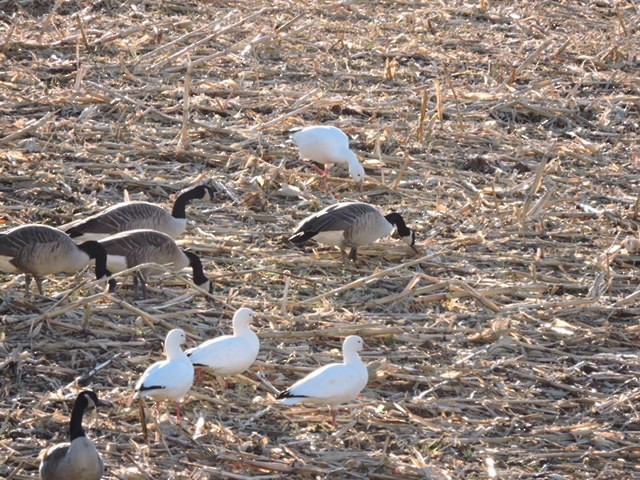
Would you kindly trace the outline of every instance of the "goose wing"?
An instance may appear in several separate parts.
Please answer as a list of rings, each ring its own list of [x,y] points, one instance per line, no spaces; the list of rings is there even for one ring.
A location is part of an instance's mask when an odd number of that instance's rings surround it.
[[[278,396],[285,404],[293,404],[306,401],[316,402],[339,403],[355,398],[361,389],[362,377],[361,373],[354,365],[336,364],[329,364],[315,371],[292,385]]]
[[[140,229],[128,231],[118,233],[105,238],[100,241],[109,255],[114,255],[128,257],[133,256],[142,257],[141,252],[160,248],[166,245],[175,243],[168,235],[152,230]]]
[[[59,467],[64,461],[69,451],[70,443],[64,442],[47,448],[41,453],[40,476],[40,480],[54,480],[58,478],[57,471]]]
[[[248,368],[253,362],[256,356],[247,341],[238,337],[226,335],[204,342],[197,347],[190,349],[185,352],[194,366],[200,366],[209,368],[222,375],[228,375],[236,373],[240,373]]]
[[[54,228],[42,225],[23,225],[0,233],[0,255],[7,256],[13,256],[26,246],[40,244],[57,243],[68,239],[67,235]]]
[[[193,367],[188,361],[174,361],[164,360],[151,365],[143,374],[136,384],[134,390],[143,394],[147,391],[151,396],[157,391],[165,391],[169,392],[176,391],[187,391],[191,386],[193,379]]]
[[[162,207],[146,202],[129,202],[115,205],[87,218],[78,220],[62,226],[60,229],[66,232],[73,238],[86,234],[103,235],[109,235],[114,233],[128,230],[153,227],[154,223],[152,219],[158,216],[164,216],[169,215]]]
[[[376,208],[368,204],[362,203],[353,203],[349,202],[332,205],[308,217],[299,224],[295,233],[306,232],[345,231],[362,217],[362,216],[377,212]]]

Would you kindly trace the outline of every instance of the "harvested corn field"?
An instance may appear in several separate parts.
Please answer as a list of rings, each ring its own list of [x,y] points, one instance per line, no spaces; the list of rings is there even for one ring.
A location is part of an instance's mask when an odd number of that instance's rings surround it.
[[[4,229],[32,222],[58,227],[127,199],[149,201],[170,210],[179,191],[203,183],[214,189],[213,201],[192,201],[187,208],[187,229],[177,242],[200,257],[214,292],[195,288],[189,271],[150,276],[147,298],[134,298],[131,277],[117,275],[118,288],[110,293],[89,273],[46,276],[44,296],[24,294],[24,275],[0,274],[1,306],[0,477],[15,480],[37,477],[40,449],[66,439],[72,400],[85,387],[114,404],[85,419],[85,429],[105,461],[105,479],[322,478],[369,479],[623,479],[640,477],[639,282],[637,244],[623,240],[637,236],[640,225],[640,9],[635,1],[289,2],[144,1],[0,0],[0,221]],[[256,363],[226,390],[209,374],[184,398],[184,419],[177,425],[174,405],[162,406],[156,425],[151,401],[146,403],[150,438],[144,440],[132,388],[146,367],[163,358],[162,342],[170,328],[182,328],[195,343],[230,331],[233,312],[242,305],[253,309],[261,348]],[[315,245],[295,246],[286,241],[302,218],[342,199],[367,202],[386,212],[397,211],[417,233],[419,254],[391,237],[358,250],[359,262],[345,266],[337,249]],[[359,398],[341,408],[334,429],[326,406],[283,406],[273,396],[316,367],[340,360],[342,340],[353,333],[365,339],[369,381]],[[367,172],[361,193],[345,168],[335,165],[324,179],[301,161],[290,137],[300,128],[317,124],[341,127]]]

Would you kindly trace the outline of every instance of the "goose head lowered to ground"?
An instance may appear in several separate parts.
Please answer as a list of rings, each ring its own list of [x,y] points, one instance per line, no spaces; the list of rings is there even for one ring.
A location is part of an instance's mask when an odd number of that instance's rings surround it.
[[[90,240],[99,240],[111,235],[128,230],[141,229],[151,229],[165,233],[173,238],[178,238],[184,233],[186,226],[186,206],[192,200],[198,199],[207,201],[213,199],[213,191],[209,186],[200,185],[184,191],[176,199],[171,214],[161,206],[149,202],[135,201],[116,204],[94,215],[63,225],[60,229],[68,233],[75,241]]]
[[[194,284],[212,293],[213,285],[205,275],[199,257],[194,253],[180,249],[173,239],[168,235],[154,230],[143,229],[122,232],[100,240],[99,244],[104,248],[107,254],[107,265],[114,273],[146,263],[155,263],[161,265],[170,265],[173,271],[177,272],[189,266],[192,268]],[[145,268],[134,274],[134,294],[137,298],[139,286],[146,299],[146,276],[154,272],[153,268]]]
[[[29,295],[29,288],[31,277],[35,278],[36,283],[39,293],[43,294],[42,282],[45,275],[60,273],[74,273],[85,267],[94,258],[96,279],[100,279],[111,275],[106,266],[106,252],[100,244],[94,241],[87,241],[78,245],[74,243],[68,235],[55,228],[43,225],[30,224],[13,228],[0,233],[0,271],[11,273],[26,273],[25,282],[26,294]],[[110,290],[115,289],[115,280],[109,279]]]
[[[362,189],[365,176],[365,171],[357,156],[349,147],[349,139],[345,133],[339,128],[332,126],[309,126],[295,133],[292,138],[299,150],[301,159],[314,161],[325,165],[325,168],[332,164],[340,164],[347,165],[349,169],[349,174],[356,183],[359,189]],[[325,170],[320,172],[324,175],[328,174]]]
[[[401,240],[417,252],[415,245],[416,238],[415,231],[409,228],[400,214],[395,212],[384,216],[376,207],[365,203],[355,202],[345,202],[332,205],[304,219],[297,227],[293,235],[288,239],[294,243],[299,244],[311,239],[323,244],[338,247],[343,254],[343,258],[346,262],[346,250],[350,249],[348,258],[353,261],[357,260],[357,247],[365,246],[391,234],[395,228],[398,236]]]

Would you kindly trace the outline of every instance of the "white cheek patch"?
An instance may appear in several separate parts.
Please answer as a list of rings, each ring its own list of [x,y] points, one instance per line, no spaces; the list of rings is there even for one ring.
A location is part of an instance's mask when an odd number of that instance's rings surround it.
[[[11,263],[11,260],[15,257],[7,256],[0,256],[0,271],[11,273],[13,273],[18,272],[18,271],[15,266]]]
[[[340,231],[331,231],[321,232],[314,236],[313,239],[320,243],[327,245],[333,246],[337,246],[341,245],[344,241],[344,231],[338,230]]]
[[[126,257],[117,255],[107,255],[107,269],[113,273],[122,271],[128,268],[127,264]]]

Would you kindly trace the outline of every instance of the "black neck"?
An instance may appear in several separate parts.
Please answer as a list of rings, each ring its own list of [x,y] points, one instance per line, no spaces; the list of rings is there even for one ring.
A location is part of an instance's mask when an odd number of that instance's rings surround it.
[[[407,227],[402,216],[398,213],[394,212],[389,214],[384,217],[391,224],[396,226],[397,232],[400,237],[406,237],[411,235],[411,229]]]
[[[78,438],[85,436],[85,433],[82,427],[83,414],[88,405],[88,402],[83,391],[78,397],[77,397],[73,407],[69,427],[70,425],[70,442]]]
[[[96,241],[85,241],[77,247],[88,254],[91,259],[95,259],[95,267],[96,279],[100,279],[105,276],[111,276],[111,274],[107,268],[107,254],[102,244]],[[110,289],[111,291],[115,286],[115,281],[109,281]]]
[[[177,197],[172,210],[172,217],[182,219],[186,218],[186,206],[191,200],[204,198],[207,193],[210,195],[209,191],[207,186],[201,185],[186,191]]]
[[[198,256],[193,253],[188,251],[184,251],[184,253],[189,259],[190,265],[193,271],[193,280],[195,284],[199,286],[207,282],[208,278],[204,274],[202,264]]]

